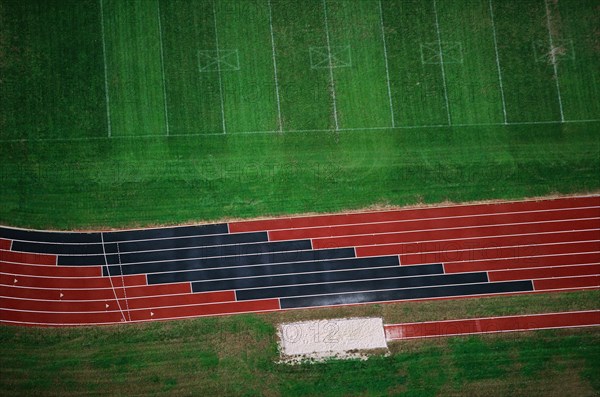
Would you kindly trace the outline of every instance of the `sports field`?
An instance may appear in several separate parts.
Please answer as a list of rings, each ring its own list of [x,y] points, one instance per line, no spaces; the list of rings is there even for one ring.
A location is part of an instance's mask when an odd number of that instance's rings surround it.
[[[508,199],[568,194],[597,198],[600,187],[600,11],[596,0],[0,0],[0,225],[42,229],[95,230],[100,243],[67,248],[67,255],[101,247],[100,261],[89,268],[59,266],[58,255],[22,250],[29,243],[18,237],[0,239],[3,324],[0,328],[0,395],[211,395],[235,396],[462,395],[593,396],[599,393],[600,348],[598,327],[390,342],[390,355],[368,359],[288,366],[278,363],[276,326],[282,322],[349,317],[380,317],[394,330],[430,328],[431,323],[458,321],[482,332],[481,319],[584,312],[598,313],[598,225],[596,213],[527,225],[524,214],[500,215],[498,222],[516,222],[505,235],[471,235],[484,243],[468,261],[478,264],[499,260],[504,267],[469,269],[480,273],[462,284],[531,282],[525,294],[459,299],[366,304],[169,321],[153,321],[212,314],[189,312],[202,294],[187,289],[176,297],[158,296],[136,300],[124,280],[133,277],[148,284],[147,274],[123,274],[141,263],[127,263],[126,241],[104,244],[111,228],[214,222],[209,228],[255,223],[242,218],[300,214],[365,209],[371,213],[402,205]],[[72,310],[79,325],[82,307],[114,326],[53,329],[7,325],[6,316],[48,316],[45,323],[66,325]],[[420,235],[408,243],[404,234],[391,235],[378,226],[356,237],[375,250],[425,246]],[[525,240],[542,247],[537,265],[530,256],[512,255],[510,248],[531,248]],[[190,316],[178,315],[167,299],[182,298]],[[233,289],[221,295],[227,307],[242,305]],[[398,272],[410,267],[416,256],[392,252],[392,260],[410,259]],[[375,232],[398,240],[381,247],[373,240]],[[424,258],[459,250],[432,248]],[[130,311],[150,316],[132,325]],[[423,269],[445,270],[423,258]],[[463,274],[434,275],[440,279],[462,279]],[[236,272],[231,282],[249,283]],[[126,306],[120,307],[119,278]],[[283,243],[260,240],[257,247]],[[95,259],[88,252],[76,261]],[[499,258],[484,258],[492,249]],[[325,237],[339,242],[349,236]],[[369,264],[369,259],[343,262]],[[463,234],[438,239],[468,238]]]
[[[549,1],[450,0],[314,1],[248,0],[241,2],[219,1],[100,0],[51,2],[32,0],[0,3],[1,98],[0,109],[1,223],[25,226],[62,228],[164,223],[311,211],[329,211],[373,205],[518,197],[598,190],[600,96],[598,40],[593,31],[600,21],[595,0]]]

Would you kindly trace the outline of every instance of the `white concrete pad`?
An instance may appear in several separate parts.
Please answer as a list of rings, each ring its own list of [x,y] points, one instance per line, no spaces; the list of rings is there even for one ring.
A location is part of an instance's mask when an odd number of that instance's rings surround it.
[[[361,350],[387,349],[383,323],[381,318],[351,318],[347,319],[330,319],[281,324],[278,328],[278,333],[280,340],[280,351],[283,361],[300,361],[304,359],[313,359],[320,360],[333,357],[340,358],[350,358],[365,357],[364,351],[361,355]]]

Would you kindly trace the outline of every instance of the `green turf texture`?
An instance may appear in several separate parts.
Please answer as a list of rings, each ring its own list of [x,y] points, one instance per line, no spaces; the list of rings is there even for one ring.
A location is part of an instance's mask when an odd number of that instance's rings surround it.
[[[464,300],[366,306],[283,312],[264,315],[243,315],[135,325],[70,329],[29,328],[0,326],[0,385],[3,395],[99,395],[109,393],[114,395],[322,396],[450,396],[473,395],[500,396],[561,396],[565,395],[592,396],[600,392],[597,374],[600,367],[600,334],[596,328],[572,330],[542,331],[501,335],[462,337],[391,343],[389,357],[373,357],[366,361],[335,361],[324,364],[292,366],[278,364],[275,325],[281,322],[349,316],[382,316],[387,324],[401,317],[406,321],[453,318],[465,312],[482,316],[597,308],[598,292],[594,291],[557,294],[531,295]]]
[[[405,204],[535,196],[550,194],[597,191],[600,187],[600,121],[600,95],[598,42],[593,33],[600,21],[593,0],[546,1],[448,0],[421,0],[345,1],[340,0],[148,1],[93,0],[56,2],[30,0],[0,3],[0,184],[0,223],[13,225],[64,229],[156,224],[320,211],[334,211],[380,204]],[[550,37],[557,49],[555,58],[548,56]],[[546,124],[502,124],[506,122],[550,122]],[[561,124],[560,104],[566,123]]]

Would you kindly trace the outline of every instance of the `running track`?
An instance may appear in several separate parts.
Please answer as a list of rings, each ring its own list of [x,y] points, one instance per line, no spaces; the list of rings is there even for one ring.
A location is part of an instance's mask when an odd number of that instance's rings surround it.
[[[175,319],[211,315],[424,299],[440,299],[600,288],[600,195],[546,200],[451,206],[259,220],[195,226],[110,232],[64,233],[26,230],[0,227],[0,323],[22,325],[90,325]]]

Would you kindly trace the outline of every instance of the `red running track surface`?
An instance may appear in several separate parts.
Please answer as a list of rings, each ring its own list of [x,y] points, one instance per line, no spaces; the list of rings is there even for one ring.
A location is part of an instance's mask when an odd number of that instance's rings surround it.
[[[600,326],[600,311],[586,311],[528,315],[497,317],[470,319],[439,321],[386,325],[384,327],[387,340],[398,340],[434,337],[504,332],[579,327]]]
[[[229,232],[267,231],[271,240],[310,238],[314,249],[341,247],[354,247],[357,257],[398,255],[403,266],[442,262],[445,273],[486,272],[490,282],[530,280],[534,287],[534,292],[600,288],[600,196],[559,199],[404,209],[400,210],[287,218],[229,223]],[[107,324],[134,321],[145,321],[248,312],[280,310],[279,299],[236,301],[235,291],[193,293],[190,282],[148,285],[146,275],[133,275],[102,277],[102,266],[57,266],[57,256],[10,251],[12,241],[0,239],[0,309],[0,323],[39,325]]]

